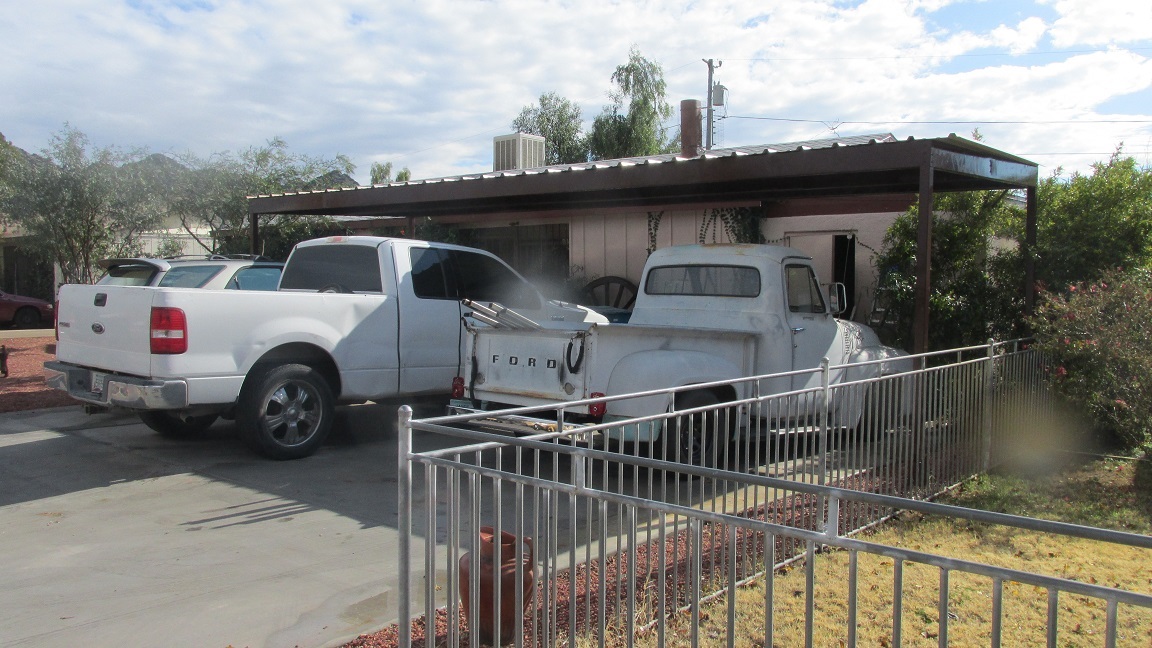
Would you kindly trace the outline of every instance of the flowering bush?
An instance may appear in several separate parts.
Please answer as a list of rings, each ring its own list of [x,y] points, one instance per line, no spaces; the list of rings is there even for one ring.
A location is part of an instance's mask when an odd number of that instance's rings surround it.
[[[1117,270],[1107,273],[1096,283],[1071,285],[1064,294],[1044,293],[1041,297],[1034,324],[1039,348],[1050,357],[1053,385],[1075,406],[1082,408],[1096,423],[1101,440],[1128,452],[1152,448],[1152,269],[1125,271]]]

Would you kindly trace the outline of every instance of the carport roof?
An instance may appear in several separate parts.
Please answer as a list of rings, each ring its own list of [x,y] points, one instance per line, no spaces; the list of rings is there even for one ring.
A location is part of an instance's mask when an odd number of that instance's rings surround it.
[[[910,194],[921,191],[922,170],[931,170],[933,192],[1036,187],[1037,164],[953,134],[942,138],[896,140],[891,134],[870,135],[711,150],[691,158],[673,154],[460,175],[359,188],[323,190],[250,197],[248,213],[410,217],[649,206],[692,205],[739,201],[773,203],[802,198],[857,195]]]

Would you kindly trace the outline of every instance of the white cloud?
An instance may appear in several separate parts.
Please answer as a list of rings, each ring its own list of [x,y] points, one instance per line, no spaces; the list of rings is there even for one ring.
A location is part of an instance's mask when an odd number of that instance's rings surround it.
[[[990,33],[990,41],[995,46],[1004,48],[1013,53],[1021,53],[1029,51],[1035,48],[1040,39],[1047,31],[1047,24],[1039,17],[1030,17],[1022,21],[1015,29],[1001,24]]]
[[[1050,5],[1061,16],[1053,22],[1051,32],[1054,47],[1067,47],[1081,45],[1095,45],[1124,44],[1142,41],[1147,44],[1152,26],[1152,3],[1140,0],[1041,0]]]
[[[790,0],[664,3],[626,0],[592,3],[539,0],[464,2],[381,3],[375,0],[205,0],[201,2],[58,0],[9,8],[0,27],[0,84],[8,95],[0,105],[0,131],[19,146],[37,151],[66,121],[88,134],[94,142],[200,154],[246,148],[280,135],[295,150],[321,156],[350,155],[364,181],[372,161],[391,161],[422,178],[490,169],[491,137],[507,132],[518,111],[551,90],[580,104],[589,123],[605,103],[611,73],[634,45],[665,68],[670,103],[704,96],[707,69],[701,58],[724,60],[716,79],[730,89],[730,115],[852,121],[959,119],[1036,119],[1048,114],[1093,115],[1111,100],[1149,87],[1146,49],[1050,58],[963,57],[996,49],[1018,54],[1047,48],[1088,49],[1107,44],[1147,49],[1148,8],[1134,3],[1120,11],[1091,10],[1096,4],[1051,0],[1055,21],[1026,13],[990,29],[975,22],[944,31],[928,26],[934,11],[962,12],[977,5],[936,0]],[[1087,127],[1072,129],[984,128],[1004,150],[1112,150],[1114,129]],[[723,145],[756,144],[830,134],[822,124],[732,119],[722,123]],[[840,133],[891,130],[900,135],[932,136],[972,130],[969,126],[847,125]]]

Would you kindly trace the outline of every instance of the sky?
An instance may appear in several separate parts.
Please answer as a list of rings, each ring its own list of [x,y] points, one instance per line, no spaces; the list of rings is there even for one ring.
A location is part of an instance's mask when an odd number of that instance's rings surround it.
[[[40,152],[67,124],[87,135],[92,146],[203,156],[262,145],[279,136],[293,152],[327,159],[344,154],[356,165],[355,179],[367,184],[372,162],[391,162],[419,179],[490,171],[493,137],[511,133],[513,119],[546,92],[555,92],[581,106],[586,130],[608,102],[612,74],[634,48],[664,69],[669,104],[706,97],[709,58],[717,63],[713,80],[726,88],[725,105],[716,108],[715,148],[875,133],[918,138],[982,134],[985,144],[1039,163],[1041,176],[1085,171],[1120,147],[1144,166],[1152,166],[1152,3],[1147,0],[706,0],[686,1],[578,0],[0,0],[0,134],[28,152]],[[678,128],[678,113],[667,124]]]

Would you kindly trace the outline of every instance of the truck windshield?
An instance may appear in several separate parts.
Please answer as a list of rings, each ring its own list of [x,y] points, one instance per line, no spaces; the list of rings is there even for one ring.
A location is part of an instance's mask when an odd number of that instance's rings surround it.
[[[646,294],[656,295],[716,296],[754,298],[760,295],[761,282],[758,270],[752,267],[707,265],[656,266],[649,271],[645,285]]]

